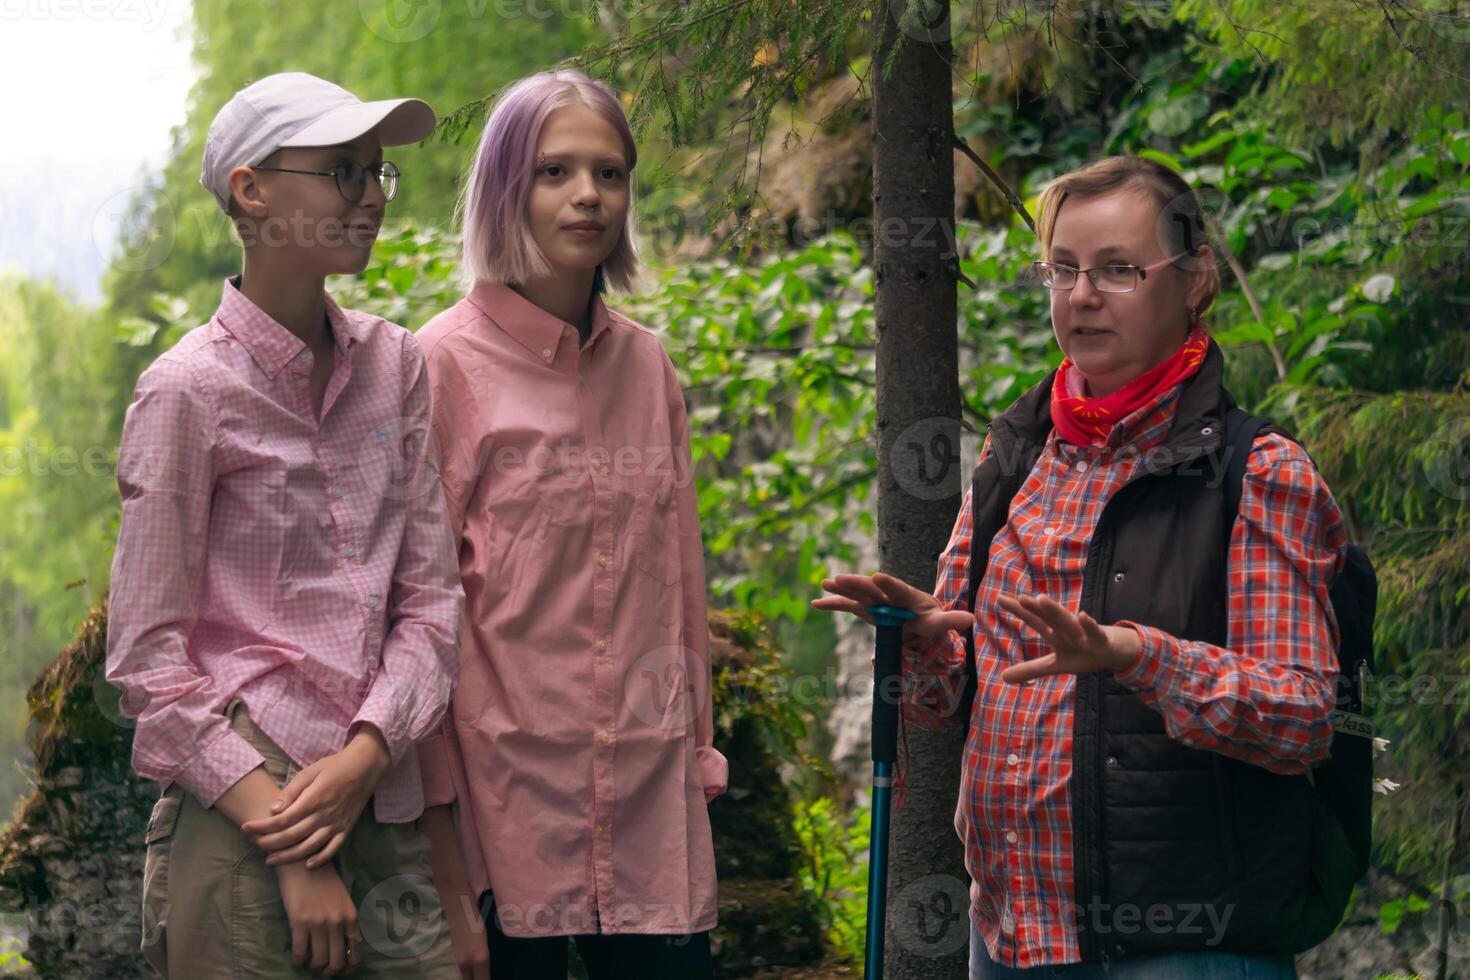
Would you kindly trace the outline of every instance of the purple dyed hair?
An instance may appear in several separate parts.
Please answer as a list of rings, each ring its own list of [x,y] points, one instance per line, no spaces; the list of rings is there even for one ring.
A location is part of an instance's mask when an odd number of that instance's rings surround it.
[[[580,104],[600,114],[617,130],[623,142],[630,178],[638,154],[625,113],[611,88],[575,70],[540,72],[519,80],[502,93],[488,119],[470,168],[461,205],[463,227],[462,268],[467,282],[516,283],[550,272],[549,264],[531,236],[527,215],[534,174],[535,150],[544,122],[554,109]],[[631,289],[638,270],[632,197],[619,243],[599,268],[598,282],[627,293]]]

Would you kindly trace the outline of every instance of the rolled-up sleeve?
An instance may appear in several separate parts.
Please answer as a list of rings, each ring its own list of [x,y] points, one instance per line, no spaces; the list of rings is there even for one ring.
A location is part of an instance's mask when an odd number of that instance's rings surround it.
[[[941,633],[926,645],[904,646],[902,665],[903,697],[899,708],[904,720],[931,731],[967,724],[968,720],[960,710],[967,682],[965,666],[967,651],[964,636],[950,629]],[[934,594],[943,611],[975,611],[964,607],[968,591],[973,532],[972,487],[967,484],[950,538],[938,562]],[[980,451],[981,460],[989,454],[988,436]]]
[[[1285,774],[1304,772],[1328,754],[1333,732],[1330,715],[1334,702],[1338,631],[1329,596],[1330,583],[1342,560],[1347,538],[1338,507],[1306,453],[1288,440],[1271,433],[1259,439],[1249,458],[1229,558],[1229,649],[1179,638],[1149,626],[1123,621],[1116,625],[1133,627],[1141,639],[1140,659],[1116,677],[1162,714],[1169,735],[1192,747],[1221,753]]]
[[[107,634],[106,679],[122,691],[121,711],[137,721],[133,742],[133,766],[140,776],[167,784],[176,782],[206,807],[263,761],[259,753],[229,727],[217,688],[189,657],[189,636],[195,625],[207,554],[218,423],[205,383],[187,362],[164,355],[141,375],[125,417],[116,470],[123,512],[112,563]]]
[[[404,391],[400,438],[404,478],[398,485],[405,498],[406,521],[389,597],[389,629],[383,645],[381,661],[353,724],[371,723],[383,734],[395,764],[417,741],[437,734],[458,678],[458,649],[464,602],[454,542],[439,480],[438,452],[432,433],[430,383],[424,357],[414,336],[405,334],[403,351]]]

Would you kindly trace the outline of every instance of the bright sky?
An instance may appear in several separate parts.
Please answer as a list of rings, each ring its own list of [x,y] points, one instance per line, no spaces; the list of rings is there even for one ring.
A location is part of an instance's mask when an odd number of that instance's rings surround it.
[[[7,131],[0,163],[0,268],[17,265],[32,275],[56,278],[84,298],[94,299],[121,208],[114,203],[146,173],[158,171],[170,146],[170,128],[184,122],[187,96],[194,79],[189,40],[190,4],[187,0],[0,0],[0,91]]]

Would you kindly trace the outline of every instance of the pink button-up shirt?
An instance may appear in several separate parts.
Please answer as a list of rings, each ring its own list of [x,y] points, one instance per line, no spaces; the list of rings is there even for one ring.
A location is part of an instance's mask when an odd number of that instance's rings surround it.
[[[475,892],[493,888],[502,929],[512,937],[604,933],[682,934],[710,929],[716,924],[716,879],[705,789],[724,790],[727,761],[713,748],[706,588],[684,400],[671,363],[655,335],[593,300],[593,329],[584,347],[575,329],[502,285],[482,284],[419,331],[433,387],[433,425],[468,604],[460,651],[462,678],[441,738],[420,745],[429,804],[455,802],[457,833]]]
[[[301,341],[227,283],[213,320],[190,332],[142,373],[125,419],[117,468],[123,515],[112,566],[106,679],[122,689],[124,713],[137,718],[132,760],[139,775],[165,783],[178,782],[206,807],[263,760],[229,725],[223,708],[239,695],[263,731],[302,767],[342,748],[354,723],[372,723],[385,737],[392,761],[375,790],[374,814],[381,822],[407,822],[423,812],[422,778],[413,742],[440,724],[455,682],[463,596],[428,433],[429,385],[419,344],[401,327],[327,302],[335,359],[318,421],[309,386],[313,355]]]

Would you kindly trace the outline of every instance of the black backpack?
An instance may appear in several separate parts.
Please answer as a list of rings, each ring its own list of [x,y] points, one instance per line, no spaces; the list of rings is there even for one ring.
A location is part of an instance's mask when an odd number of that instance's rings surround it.
[[[1317,796],[1343,832],[1352,853],[1352,881],[1365,875],[1370,862],[1372,835],[1372,750],[1373,724],[1364,712],[1365,688],[1374,671],[1373,628],[1377,598],[1377,578],[1370,559],[1359,545],[1348,543],[1344,564],[1330,584],[1329,595],[1339,629],[1337,696],[1332,718],[1334,733],[1329,757],[1312,769],[1309,775]],[[1226,445],[1228,453],[1223,486],[1227,518],[1227,538],[1238,512],[1247,458],[1258,433],[1270,423],[1234,407],[1227,416]],[[1290,435],[1272,425],[1272,430],[1290,439]]]
[[[1320,843],[1322,854],[1314,863],[1324,889],[1344,906],[1354,884],[1366,873],[1370,862],[1372,838],[1372,722],[1364,713],[1364,692],[1373,671],[1373,627],[1377,598],[1377,580],[1372,564],[1361,546],[1348,544],[1344,564],[1330,584],[1330,599],[1339,628],[1337,696],[1332,718],[1334,733],[1329,757],[1311,770],[1309,777],[1324,808],[1341,830],[1342,838]],[[1248,456],[1258,434],[1266,428],[1296,442],[1290,434],[1238,408],[1232,408],[1227,418],[1223,483],[1227,543],[1238,512]],[[966,610],[973,610],[979,585],[987,565],[990,541],[972,537]],[[966,631],[966,685],[960,706],[967,724],[977,682],[973,631]],[[1027,467],[1017,467],[1004,488],[1012,499],[1027,475]]]

